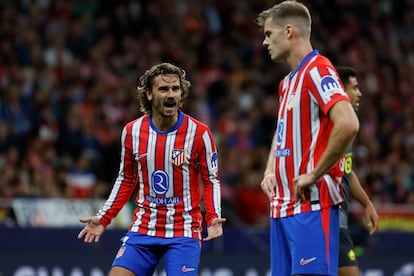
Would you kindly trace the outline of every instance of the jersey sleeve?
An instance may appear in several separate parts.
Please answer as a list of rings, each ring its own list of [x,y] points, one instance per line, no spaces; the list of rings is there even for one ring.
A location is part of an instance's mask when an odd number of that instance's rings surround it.
[[[210,226],[211,222],[214,218],[221,217],[221,186],[218,173],[218,155],[216,147],[213,138],[212,134],[209,128],[206,128],[202,134],[201,139],[201,143],[198,160],[199,162],[202,180],[204,196],[204,203],[206,211],[205,218],[207,225]]]
[[[334,67],[328,62],[321,62],[323,63],[318,63],[312,68],[309,71],[306,82],[309,93],[311,93],[313,98],[317,101],[322,111],[327,115],[329,111],[337,102],[344,100],[349,102],[350,101],[348,96],[344,90],[343,86],[339,79],[338,74]]]
[[[113,218],[115,218],[123,207],[129,200],[135,188],[137,182],[134,178],[134,165],[133,167],[134,160],[132,150],[132,137],[129,130],[130,125],[128,125],[122,130],[121,141],[121,156],[118,176],[117,176],[110,194],[108,198],[101,209],[98,211],[97,215],[99,219],[101,224],[105,227],[109,225]]]

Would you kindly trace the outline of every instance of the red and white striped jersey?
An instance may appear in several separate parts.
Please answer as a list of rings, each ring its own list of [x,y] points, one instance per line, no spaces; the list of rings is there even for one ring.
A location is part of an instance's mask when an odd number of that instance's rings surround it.
[[[214,218],[221,217],[221,198],[220,183],[218,175],[218,165],[217,152],[211,131],[208,126],[179,111],[179,120],[172,129],[161,133],[154,125],[150,115],[145,115],[125,125],[122,134],[122,148],[119,174],[115,182],[110,195],[103,207],[97,214],[103,226],[107,226],[129,200],[133,193],[136,192],[136,208],[133,213],[129,231],[137,232],[145,235],[169,238],[176,237],[191,237],[201,239],[202,221],[201,207],[202,191],[206,213],[205,217],[208,227]]]
[[[279,107],[277,128],[275,134],[276,147],[274,151],[276,185],[275,190],[275,195],[271,201],[271,217],[276,218],[312,211],[338,204],[343,200],[339,184],[343,174],[338,165],[333,167],[316,185],[312,185],[305,194],[307,200],[296,202],[294,196],[293,179],[297,176],[312,171],[327,146],[329,136],[333,125],[328,116],[329,109],[336,103],[343,100],[349,101],[348,95],[344,91],[336,71],[329,60],[321,55],[315,50],[306,56],[297,69],[286,76],[279,85]]]

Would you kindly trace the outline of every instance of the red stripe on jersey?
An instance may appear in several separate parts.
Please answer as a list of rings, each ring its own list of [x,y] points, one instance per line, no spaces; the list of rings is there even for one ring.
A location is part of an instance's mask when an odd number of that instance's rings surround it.
[[[155,170],[165,170],[166,164],[165,164],[168,160],[169,156],[166,153],[166,139],[167,137],[165,133],[157,133],[155,142],[156,146],[155,154]],[[159,204],[157,208],[156,224],[155,224],[157,236],[165,236],[165,234],[166,214],[167,211],[164,205]],[[167,195],[156,195],[157,198],[165,198]],[[175,183],[174,180],[169,183]]]

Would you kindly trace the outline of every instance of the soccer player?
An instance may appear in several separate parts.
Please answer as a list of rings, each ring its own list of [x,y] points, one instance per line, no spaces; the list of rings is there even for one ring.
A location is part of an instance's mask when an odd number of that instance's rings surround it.
[[[190,83],[186,78],[185,70],[169,63],[162,63],[152,67],[140,77],[137,91],[140,108],[144,115],[126,124],[123,129],[121,139],[122,147],[119,173],[108,199],[95,216],[79,219],[86,224],[77,237],[88,243],[98,242],[105,229],[128,201],[135,190],[136,194],[135,200],[136,208],[132,216],[132,221],[112,264],[111,276],[152,276],[159,261],[163,256],[167,275],[197,275],[201,248],[201,240],[207,241],[222,236],[222,225],[226,219],[221,217],[221,200],[220,183],[218,175],[218,156],[212,133],[208,126],[184,113],[180,109],[184,100],[189,94]],[[202,233],[201,187],[203,187],[207,235],[203,240]]]
[[[301,3],[294,1],[284,1],[260,13],[257,18],[258,25],[262,27],[265,37],[263,43],[273,61],[287,63],[292,71],[279,83],[279,106],[277,124],[261,186],[270,199],[270,255],[272,275],[338,275],[339,236],[339,204],[343,201],[340,183],[343,176],[339,161],[344,155],[359,129],[359,122],[347,96],[342,87],[335,69],[330,61],[313,49],[310,41],[311,29],[311,16],[307,7]]]
[[[360,275],[357,260],[355,255],[353,242],[348,231],[348,225],[349,197],[351,196],[360,204],[364,207],[364,212],[365,226],[372,236],[378,229],[379,217],[373,204],[363,189],[356,175],[352,169],[352,147],[349,147],[343,161],[344,175],[342,182],[342,185],[344,193],[344,201],[341,205],[340,212],[340,240],[339,251],[339,276],[351,276]],[[353,67],[336,66],[336,69],[343,84],[345,91],[348,95],[355,112],[357,112],[360,104],[360,98],[362,94],[359,88],[356,71]]]

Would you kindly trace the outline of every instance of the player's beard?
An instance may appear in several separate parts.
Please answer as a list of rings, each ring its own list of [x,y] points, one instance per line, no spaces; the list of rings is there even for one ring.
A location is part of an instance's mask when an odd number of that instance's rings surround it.
[[[164,101],[157,101],[156,105],[155,103],[155,108],[157,112],[161,117],[168,118],[172,118],[176,116],[178,110],[179,104],[177,100],[175,99],[168,99]]]

